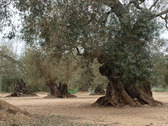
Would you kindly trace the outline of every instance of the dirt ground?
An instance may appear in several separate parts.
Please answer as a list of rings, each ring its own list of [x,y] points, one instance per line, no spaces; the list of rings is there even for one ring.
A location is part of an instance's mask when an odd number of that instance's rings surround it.
[[[154,92],[154,97],[155,99],[163,102],[163,106],[153,107],[146,106],[133,108],[133,107],[114,108],[112,107],[96,107],[90,106],[101,96],[95,95],[90,95],[87,93],[80,92],[75,95],[79,96],[76,98],[54,99],[46,99],[43,97],[47,96],[47,93],[37,93],[38,97],[30,97],[14,98],[4,97],[8,95],[9,94],[0,94],[0,99],[1,99],[23,110],[25,110],[31,114],[36,114],[46,116],[68,117],[69,118],[71,122],[86,124],[86,126],[94,125],[101,126],[168,126],[168,92]],[[57,126],[57,124],[54,125]]]

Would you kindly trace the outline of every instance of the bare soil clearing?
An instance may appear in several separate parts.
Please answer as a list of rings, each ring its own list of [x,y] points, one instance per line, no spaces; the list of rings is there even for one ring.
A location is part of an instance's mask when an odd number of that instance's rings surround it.
[[[101,96],[99,95],[89,95],[88,93],[84,92],[80,92],[76,94],[78,98],[67,98],[61,99],[55,98],[57,99],[50,98],[52,99],[46,99],[47,93],[37,93],[38,97],[16,97],[18,98],[4,97],[10,94],[0,94],[0,99],[1,99],[23,110],[25,110],[31,114],[46,116],[49,116],[64,117],[68,118],[70,122],[76,123],[87,124],[85,125],[110,126],[168,126],[168,92],[154,92],[154,98],[159,101],[163,102],[163,106],[152,107],[148,106],[138,107],[125,107],[121,108],[103,107],[96,107],[90,106]]]

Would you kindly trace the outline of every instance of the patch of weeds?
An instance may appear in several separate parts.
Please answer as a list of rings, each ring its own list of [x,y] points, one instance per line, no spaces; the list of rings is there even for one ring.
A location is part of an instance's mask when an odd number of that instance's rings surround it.
[[[89,124],[87,122],[82,125],[84,126],[89,126]]]
[[[6,122],[5,125],[1,125],[1,124],[0,122],[0,126],[99,126],[95,124],[95,125],[87,123],[87,122],[84,123],[72,122],[72,120],[76,120],[80,118],[81,117],[69,117],[58,115],[54,116],[56,115],[46,116],[38,115],[34,115],[32,116],[36,119],[30,122],[29,122],[13,121],[8,124]]]
[[[61,116],[59,115],[55,116],[58,118],[61,118]]]
[[[37,116],[38,120],[36,124],[39,124],[35,126],[55,126],[57,123],[57,126],[76,126],[76,125],[69,121],[69,118],[64,116],[59,115],[55,116],[53,115],[45,117],[47,116],[38,116],[40,115]]]

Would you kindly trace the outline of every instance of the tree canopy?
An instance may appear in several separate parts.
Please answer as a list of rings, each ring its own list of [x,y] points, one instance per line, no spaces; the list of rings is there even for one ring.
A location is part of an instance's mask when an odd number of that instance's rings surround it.
[[[20,10],[24,12],[24,26],[22,31],[24,35],[23,37],[28,43],[33,44],[31,43],[39,44],[44,50],[58,58],[65,54],[72,53],[76,50],[78,54],[83,56],[88,59],[92,62],[94,58],[98,58],[100,63],[107,63],[109,67],[121,73],[126,82],[131,84],[142,83],[138,81],[140,80],[144,81],[145,79],[150,77],[150,71],[152,67],[150,59],[151,50],[150,48],[153,41],[157,41],[159,38],[159,31],[162,27],[161,20],[157,18],[165,19],[165,25],[167,25],[167,13],[168,11],[165,5],[166,5],[167,1],[158,1],[160,0],[152,1],[135,0],[121,1],[117,0],[113,1],[105,1],[99,0],[97,1],[91,0],[83,1],[85,0],[52,1],[34,0],[32,1],[18,1],[17,5]],[[137,78],[139,79],[132,79]]]

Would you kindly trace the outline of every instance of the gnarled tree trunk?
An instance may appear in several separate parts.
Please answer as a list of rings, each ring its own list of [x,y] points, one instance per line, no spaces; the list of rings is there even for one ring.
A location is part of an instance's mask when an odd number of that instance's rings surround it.
[[[104,65],[99,68],[101,74],[107,76],[110,82],[109,83],[107,86],[106,95],[98,99],[95,104],[98,105],[106,106],[121,107],[127,105],[134,106],[134,107],[143,105],[147,104],[151,106],[163,105],[162,104],[162,103],[154,99],[152,95],[150,84],[142,85],[125,85],[122,81],[120,77],[117,73],[110,71],[110,69]]]
[[[46,97],[50,97],[65,98],[70,98],[77,97],[75,95],[71,95],[68,91],[67,89],[67,85],[65,84],[59,83],[59,85],[52,80],[48,80],[47,82],[46,80],[46,84],[50,89],[50,95]]]
[[[21,81],[17,81],[14,85],[14,93],[13,93],[10,95],[8,96],[11,97],[9,96],[13,97],[18,97],[31,96],[36,96],[38,95],[28,92],[26,85],[26,84],[23,80],[22,78]]]

